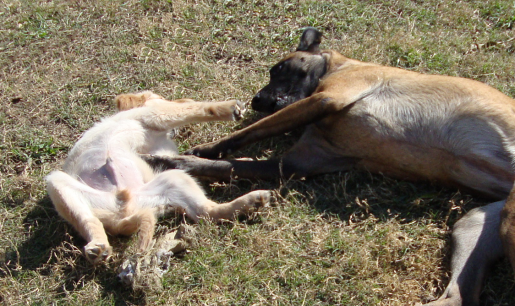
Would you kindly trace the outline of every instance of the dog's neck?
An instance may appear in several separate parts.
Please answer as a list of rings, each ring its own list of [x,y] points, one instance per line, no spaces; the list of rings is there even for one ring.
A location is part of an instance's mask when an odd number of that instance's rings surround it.
[[[372,63],[364,62],[346,57],[340,53],[334,50],[325,50],[321,52],[324,58],[326,63],[326,71],[325,76],[327,76],[342,69],[353,66],[370,66],[377,65]]]

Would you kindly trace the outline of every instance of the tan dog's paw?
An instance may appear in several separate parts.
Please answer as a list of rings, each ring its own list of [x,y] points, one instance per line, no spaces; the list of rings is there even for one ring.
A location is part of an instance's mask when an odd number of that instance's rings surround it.
[[[121,94],[115,97],[114,101],[116,106],[119,111],[123,111],[143,106],[146,101],[154,99],[164,99],[162,97],[149,91],[139,92],[141,93],[127,94]]]
[[[101,262],[105,262],[111,256],[112,252],[112,248],[110,245],[101,243],[89,242],[84,248],[84,252],[87,260],[93,264],[95,265]]]

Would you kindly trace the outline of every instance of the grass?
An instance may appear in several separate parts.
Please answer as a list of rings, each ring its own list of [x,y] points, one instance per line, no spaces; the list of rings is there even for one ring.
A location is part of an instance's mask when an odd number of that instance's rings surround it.
[[[131,249],[132,238],[111,237],[117,254],[107,266],[92,268],[80,253],[84,242],[55,212],[45,192],[43,178],[50,170],[59,168],[73,144],[95,121],[114,112],[111,100],[118,93],[150,90],[172,99],[185,97],[201,100],[220,100],[235,98],[247,101],[267,82],[267,70],[297,44],[302,26],[316,26],[325,33],[323,48],[336,49],[350,57],[427,73],[463,76],[484,82],[515,97],[515,43],[513,36],[515,9],[511,1],[354,1],[185,0],[169,1],[133,0],[49,1],[8,1],[0,1],[0,246],[0,303],[7,305],[142,305],[408,305],[437,298],[447,284],[450,228],[461,215],[486,202],[463,193],[428,184],[404,182],[356,171],[319,176],[303,181],[275,182],[241,180],[230,184],[204,183],[208,195],[218,201],[226,201],[254,189],[276,189],[281,195],[276,204],[248,220],[217,225],[206,223],[197,225],[197,240],[190,253],[174,259],[171,271],[163,276],[163,290],[129,290],[116,280],[116,267]],[[482,305],[515,305],[513,274],[506,260],[494,267],[481,296]],[[256,118],[252,113],[243,123],[200,124],[179,130],[177,140],[182,149],[219,138]],[[285,151],[299,135],[295,132],[247,147],[236,155],[265,158]],[[160,234],[184,221],[172,218],[160,221]]]

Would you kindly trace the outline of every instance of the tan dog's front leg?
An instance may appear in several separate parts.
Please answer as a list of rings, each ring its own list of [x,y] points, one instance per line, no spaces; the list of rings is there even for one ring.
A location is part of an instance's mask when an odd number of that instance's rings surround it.
[[[219,140],[211,143],[200,145],[184,153],[201,157],[214,159],[224,157],[225,155],[251,143],[287,132],[297,128],[302,127],[321,119],[329,114],[333,113],[342,109],[348,104],[342,103],[331,97],[323,93],[319,93],[295,103],[245,128]]]

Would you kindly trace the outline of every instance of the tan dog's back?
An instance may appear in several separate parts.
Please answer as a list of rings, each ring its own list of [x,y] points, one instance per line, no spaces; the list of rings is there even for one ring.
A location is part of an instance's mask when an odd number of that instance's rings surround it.
[[[510,116],[515,112],[515,101],[494,89],[479,82],[461,78],[420,74],[389,67],[365,65],[362,69],[357,69],[361,65],[357,62],[346,71],[345,67],[332,77],[322,82],[320,87],[324,90],[331,89],[330,94],[337,98],[340,93],[336,84],[345,83],[347,79],[367,81],[367,89],[353,105],[344,111],[333,113],[308,128],[319,134],[323,133],[326,141],[331,144],[326,150],[339,150],[339,154],[360,158],[358,165],[368,170],[406,179],[438,181],[462,187],[498,198],[509,193],[515,176],[512,167],[515,149],[513,132],[515,128]],[[353,72],[360,73],[359,78],[353,76]]]

